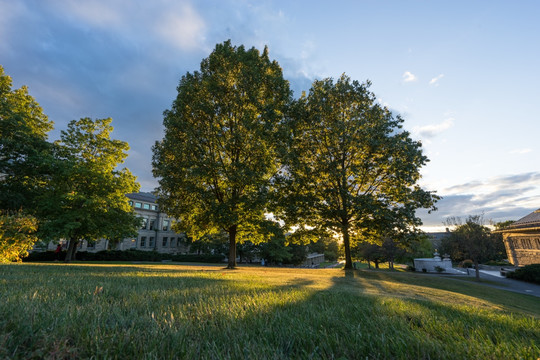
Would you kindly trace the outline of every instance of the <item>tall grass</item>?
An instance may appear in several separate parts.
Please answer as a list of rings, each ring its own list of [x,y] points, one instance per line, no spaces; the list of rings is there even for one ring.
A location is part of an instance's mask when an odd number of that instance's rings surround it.
[[[362,271],[254,268],[242,268],[232,271],[210,266],[198,267],[167,265],[98,265],[24,264],[0,266],[0,358],[92,358],[281,359],[293,358],[336,359],[340,358],[454,359],[535,359],[540,357],[540,302],[537,298],[489,288],[476,284],[417,274]]]

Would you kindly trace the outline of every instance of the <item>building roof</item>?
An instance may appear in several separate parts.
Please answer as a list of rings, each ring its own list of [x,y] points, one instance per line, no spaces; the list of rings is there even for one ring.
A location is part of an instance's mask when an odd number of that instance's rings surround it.
[[[512,224],[506,229],[505,230],[519,229],[528,228],[535,228],[540,227],[540,209],[537,210],[518,220]]]
[[[156,203],[158,198],[154,195],[150,193],[142,192],[138,192],[140,193],[132,193],[126,194],[127,197],[132,200],[146,201],[147,202]]]

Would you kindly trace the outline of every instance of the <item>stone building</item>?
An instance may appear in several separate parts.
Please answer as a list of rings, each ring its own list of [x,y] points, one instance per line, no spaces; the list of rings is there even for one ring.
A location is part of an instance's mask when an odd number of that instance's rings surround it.
[[[157,199],[152,193],[132,193],[126,195],[137,216],[142,218],[142,223],[136,238],[127,238],[112,247],[108,240],[104,239],[98,240],[94,242],[82,241],[78,247],[78,251],[86,251],[95,252],[109,249],[122,250],[136,249],[146,251],[156,251],[161,253],[184,254],[189,252],[189,246],[187,242],[186,234],[174,232],[171,227],[175,220],[161,211],[157,203]],[[52,250],[56,249],[56,244],[50,243],[47,249]],[[59,242],[67,249],[67,241],[63,240]]]
[[[520,219],[505,229],[501,231],[508,258],[511,263],[516,266],[522,266],[540,263],[540,208],[532,213]]]

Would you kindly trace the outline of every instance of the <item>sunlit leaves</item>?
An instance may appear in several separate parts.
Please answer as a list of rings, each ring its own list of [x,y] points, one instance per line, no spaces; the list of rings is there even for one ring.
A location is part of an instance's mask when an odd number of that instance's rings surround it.
[[[268,186],[278,168],[275,141],[285,109],[291,99],[288,83],[283,78],[281,69],[277,63],[269,60],[267,50],[261,54],[254,48],[247,50],[242,46],[235,47],[228,41],[217,46],[210,56],[202,61],[200,70],[183,76],[177,89],[178,95],[171,108],[164,113],[165,137],[154,146],[154,175],[160,178],[159,192],[162,204],[168,213],[181,219],[180,225],[196,238],[221,231],[237,234],[240,240],[247,238],[252,241],[258,241],[257,223],[263,220]]]
[[[314,82],[308,95],[298,100],[294,107],[288,122],[289,138],[281,154],[287,166],[287,171],[283,173],[280,182],[287,201],[281,201],[281,210],[288,225],[306,224],[316,228],[331,229],[343,237],[346,254],[346,267],[352,267],[349,247],[350,239],[378,227],[391,231],[397,229],[402,231],[420,224],[414,213],[415,208],[432,206],[435,198],[432,194],[421,189],[415,184],[420,177],[419,170],[427,161],[421,150],[421,144],[412,140],[407,132],[402,130],[403,119],[392,114],[390,110],[377,104],[373,93],[368,90],[370,83],[361,84],[343,75],[335,82],[329,79]]]
[[[34,245],[37,241],[37,238],[35,234],[37,229],[37,219],[31,216],[25,215],[20,212],[14,213],[10,213],[0,212],[0,263],[17,261],[20,262],[22,258],[28,255],[28,250],[31,250]]]

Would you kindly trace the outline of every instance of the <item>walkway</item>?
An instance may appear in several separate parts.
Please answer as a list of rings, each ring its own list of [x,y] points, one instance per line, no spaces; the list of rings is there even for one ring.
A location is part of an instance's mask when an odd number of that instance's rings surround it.
[[[487,270],[480,270],[480,279],[489,281],[492,283],[486,283],[484,282],[479,284],[496,288],[534,296],[540,297],[540,285],[535,284],[513,279],[509,279],[501,276],[499,271]],[[474,269],[470,269],[468,276],[471,277],[475,277],[475,273]],[[467,272],[463,272],[462,276],[463,275],[467,276]]]

